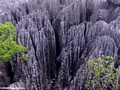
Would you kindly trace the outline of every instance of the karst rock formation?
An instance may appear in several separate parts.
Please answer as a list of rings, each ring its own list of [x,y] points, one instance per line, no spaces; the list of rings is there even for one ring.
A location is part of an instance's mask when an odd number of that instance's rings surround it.
[[[114,57],[115,67],[118,67],[120,64],[120,57],[119,59],[120,53],[120,0],[0,0],[0,23],[11,22],[16,26],[17,34],[17,43],[18,43],[27,47],[27,53],[29,57],[28,61],[22,61],[19,55],[14,55],[9,62],[4,62],[0,63],[0,87],[11,87],[16,88],[23,87],[27,90],[84,90],[84,85],[86,78],[87,74],[81,70],[86,66],[84,64],[90,59],[99,57],[102,55],[109,55]]]

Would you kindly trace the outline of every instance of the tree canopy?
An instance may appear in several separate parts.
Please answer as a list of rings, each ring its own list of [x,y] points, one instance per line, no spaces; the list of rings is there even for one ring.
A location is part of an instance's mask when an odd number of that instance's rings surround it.
[[[27,50],[26,47],[22,46],[23,45],[18,45],[16,42],[16,29],[12,23],[11,22],[7,22],[4,24],[0,24],[0,62],[5,61],[9,61],[12,56],[13,55],[18,53],[22,53],[26,51]],[[22,55],[26,57],[28,56],[24,55]]]
[[[86,65],[86,70],[85,70],[88,74],[87,78],[86,85],[85,85],[87,90],[118,90],[118,88],[120,85],[119,81],[118,81],[120,74],[119,69],[116,69],[114,66],[114,61],[112,56],[104,56],[104,54],[101,58],[93,59],[88,61]]]

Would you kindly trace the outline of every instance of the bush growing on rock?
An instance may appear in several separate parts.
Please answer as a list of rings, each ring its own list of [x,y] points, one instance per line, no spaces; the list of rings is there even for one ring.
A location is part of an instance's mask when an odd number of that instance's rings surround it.
[[[88,61],[86,65],[86,71],[88,74],[87,80],[85,86],[87,89],[88,90],[109,90],[107,89],[112,90],[118,90],[118,88],[120,85],[118,82],[119,77],[120,73],[119,70],[114,68],[114,66],[113,57],[111,56],[102,56],[102,58],[94,59]]]
[[[27,50],[26,47],[22,46],[23,45],[18,45],[15,40],[16,40],[16,30],[14,26],[11,22],[7,22],[4,24],[0,24],[0,62],[4,62],[2,61],[6,62],[4,61],[9,61],[12,56],[13,55],[19,53],[23,53]],[[27,61],[27,57],[29,57],[23,54],[23,60],[25,58]]]

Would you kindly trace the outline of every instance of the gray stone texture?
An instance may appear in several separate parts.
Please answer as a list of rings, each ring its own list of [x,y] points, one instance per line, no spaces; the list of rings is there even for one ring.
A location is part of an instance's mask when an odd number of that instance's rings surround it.
[[[9,62],[0,62],[0,87],[4,87],[6,86],[14,88],[22,87],[28,90],[84,90],[84,84],[86,80],[87,73],[81,71],[85,68],[85,64],[89,59],[101,57],[101,55],[110,55],[114,57],[115,67],[117,67],[120,65],[120,61],[119,57],[120,53],[120,8],[120,0],[0,0],[0,23],[4,23],[8,21],[12,22],[16,26],[17,38],[17,43],[23,45],[27,47],[27,51],[25,53],[29,55],[28,61],[22,61],[19,54],[13,56]]]

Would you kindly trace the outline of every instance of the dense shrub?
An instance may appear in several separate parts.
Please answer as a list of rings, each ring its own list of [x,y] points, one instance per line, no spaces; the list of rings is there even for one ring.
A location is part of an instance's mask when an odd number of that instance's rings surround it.
[[[27,50],[26,47],[22,46],[23,45],[18,45],[16,42],[16,30],[14,26],[11,22],[7,22],[4,24],[0,24],[0,62],[5,61],[9,61],[12,56],[13,55],[19,53],[23,53]],[[24,57],[27,61],[28,56],[23,54],[23,59]]]
[[[102,56],[101,58],[89,60],[86,65],[86,71],[88,74],[87,80],[85,86],[87,89],[88,90],[118,90],[118,88],[120,84],[118,82],[119,77],[120,73],[119,70],[114,68],[114,64],[113,57],[111,56]]]

